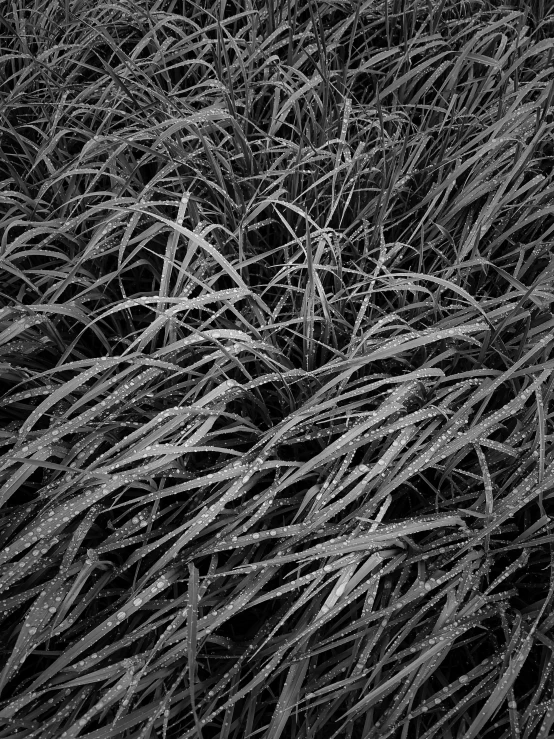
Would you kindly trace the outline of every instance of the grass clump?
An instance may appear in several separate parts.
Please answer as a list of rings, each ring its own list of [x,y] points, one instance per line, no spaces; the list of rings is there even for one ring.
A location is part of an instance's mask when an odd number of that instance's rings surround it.
[[[247,739],[546,738],[554,731],[553,503],[554,183],[554,14],[549,2],[516,5],[494,1],[232,2],[15,0],[1,15],[0,182],[0,378],[2,383],[0,469],[0,610],[1,616],[0,739]]]

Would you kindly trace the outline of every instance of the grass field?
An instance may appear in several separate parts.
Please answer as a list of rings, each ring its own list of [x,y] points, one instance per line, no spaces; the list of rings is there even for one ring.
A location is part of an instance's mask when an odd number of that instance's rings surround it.
[[[0,739],[547,739],[554,736],[554,315],[554,3],[486,0],[15,0],[0,4]]]

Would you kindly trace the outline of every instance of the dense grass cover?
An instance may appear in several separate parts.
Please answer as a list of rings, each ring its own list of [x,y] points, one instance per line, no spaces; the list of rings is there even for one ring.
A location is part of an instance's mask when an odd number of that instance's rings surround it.
[[[553,276],[554,190],[554,12],[545,1],[518,5],[480,0],[197,0],[16,0],[1,5],[0,104],[0,371],[2,384],[0,478],[0,739],[228,739],[473,739],[477,737],[544,739],[554,735],[554,444]]]

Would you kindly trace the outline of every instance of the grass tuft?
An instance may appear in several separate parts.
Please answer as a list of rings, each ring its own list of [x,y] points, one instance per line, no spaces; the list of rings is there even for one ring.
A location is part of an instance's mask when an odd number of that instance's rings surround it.
[[[0,739],[511,739],[545,739],[552,735],[554,674],[554,445],[554,314],[554,8],[550,2],[512,3],[496,0],[264,1],[15,0],[0,14],[0,393]]]

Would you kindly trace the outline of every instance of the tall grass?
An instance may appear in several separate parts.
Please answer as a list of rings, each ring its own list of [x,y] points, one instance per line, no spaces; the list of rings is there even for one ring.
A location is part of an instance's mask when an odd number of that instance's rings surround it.
[[[494,0],[215,0],[16,1],[2,5],[0,74],[0,375],[2,384],[0,470],[0,610],[1,614],[0,739],[91,739],[401,739],[546,738],[554,734],[553,498],[554,494],[554,290],[554,9],[549,1],[505,4]]]

